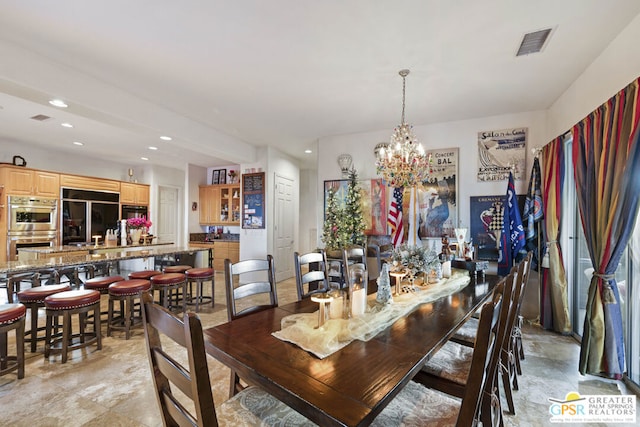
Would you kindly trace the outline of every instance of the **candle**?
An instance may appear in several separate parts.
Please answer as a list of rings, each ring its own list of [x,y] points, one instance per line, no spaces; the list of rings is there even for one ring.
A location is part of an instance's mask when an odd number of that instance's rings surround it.
[[[364,314],[367,305],[366,300],[366,289],[362,288],[354,289],[352,293],[351,312],[352,317],[355,317]]]
[[[330,314],[329,313],[330,319],[338,319],[343,318],[344,310],[343,311],[344,303],[344,294],[342,291],[337,290],[333,291],[330,291],[330,295],[332,295],[333,299],[330,304],[329,310]]]
[[[451,261],[447,261],[442,263],[442,276],[445,278],[450,278],[451,276]]]

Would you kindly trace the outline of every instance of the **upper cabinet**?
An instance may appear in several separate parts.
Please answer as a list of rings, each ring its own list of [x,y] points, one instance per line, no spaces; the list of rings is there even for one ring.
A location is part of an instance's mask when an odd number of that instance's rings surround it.
[[[122,182],[120,185],[120,204],[149,205],[149,185],[143,184],[132,183]]]
[[[221,185],[216,185],[200,186],[199,194],[200,210],[200,224],[205,225],[240,225],[240,184],[223,184]]]
[[[84,189],[98,191],[120,192],[120,181],[97,178],[75,175],[60,174],[60,186],[70,188]]]
[[[7,165],[0,166],[0,184],[4,186],[4,193],[8,195],[42,196],[55,198],[59,198],[60,178],[59,174],[55,173]]]

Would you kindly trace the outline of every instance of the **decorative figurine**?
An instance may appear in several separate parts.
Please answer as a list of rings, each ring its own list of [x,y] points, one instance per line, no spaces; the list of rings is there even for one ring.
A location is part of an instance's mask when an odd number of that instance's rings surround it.
[[[389,267],[386,262],[382,267],[380,274],[377,280],[377,290],[376,301],[382,304],[393,303],[390,281],[389,272]]]

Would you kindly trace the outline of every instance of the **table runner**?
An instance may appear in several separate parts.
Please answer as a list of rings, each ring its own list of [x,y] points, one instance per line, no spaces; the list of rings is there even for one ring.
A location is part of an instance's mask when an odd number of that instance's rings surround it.
[[[297,313],[283,318],[281,322],[281,330],[271,333],[277,338],[294,344],[322,359],[341,349],[354,340],[367,341],[421,304],[431,302],[441,297],[453,294],[467,286],[470,282],[468,271],[458,270],[453,270],[451,277],[426,286],[416,286],[415,292],[405,293],[393,297],[393,303],[383,305],[376,302],[375,293],[368,296],[367,303],[368,307],[364,315],[348,319],[333,319],[326,321],[322,328],[317,328],[318,322],[318,311],[311,313]]]

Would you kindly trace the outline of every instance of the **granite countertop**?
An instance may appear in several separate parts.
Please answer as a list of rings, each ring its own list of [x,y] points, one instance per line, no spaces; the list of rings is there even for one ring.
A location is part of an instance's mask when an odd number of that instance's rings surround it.
[[[239,234],[231,233],[224,233],[216,237],[216,235],[209,233],[190,233],[190,243],[197,243],[201,244],[203,243],[208,244],[212,244],[216,242],[216,241],[231,242],[239,241]]]
[[[96,250],[107,249],[146,247],[150,247],[172,245],[175,243],[171,242],[158,242],[158,243],[130,245],[125,246],[121,246],[89,245],[83,245],[79,246],[73,245],[69,245],[50,247],[38,247],[28,248],[30,247],[18,248],[19,251],[39,253],[42,254],[47,254],[71,252],[82,251],[88,251],[93,254]]]
[[[49,268],[56,268],[69,267],[88,264],[95,264],[110,261],[117,261],[143,258],[206,250],[206,249],[188,246],[172,246],[146,245],[150,248],[146,250],[127,250],[140,248],[145,245],[119,247],[123,250],[117,251],[84,255],[67,255],[55,256],[35,260],[17,261],[0,262],[0,274],[13,274]]]

